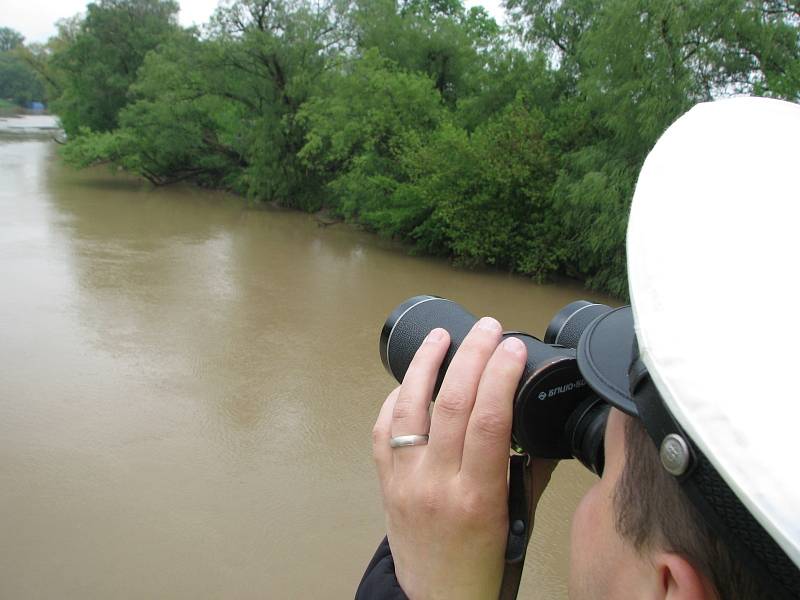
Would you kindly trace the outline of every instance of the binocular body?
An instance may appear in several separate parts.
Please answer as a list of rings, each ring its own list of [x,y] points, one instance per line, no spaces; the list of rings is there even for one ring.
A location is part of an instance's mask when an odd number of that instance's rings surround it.
[[[521,340],[527,348],[527,362],[515,393],[511,445],[518,452],[545,458],[577,458],[588,468],[599,475],[603,472],[603,439],[609,407],[589,387],[579,370],[576,358],[576,349],[582,333],[594,319],[612,310],[609,306],[580,300],[569,304],[558,312],[549,324],[543,341],[527,333],[515,331],[504,332],[503,338],[512,336]],[[432,329],[439,327],[449,331],[451,343],[439,371],[434,394],[438,391],[450,362],[477,318],[456,302],[435,296],[425,295],[413,297],[400,304],[385,321],[380,338],[380,355],[385,368],[397,381],[401,382],[417,350]]]

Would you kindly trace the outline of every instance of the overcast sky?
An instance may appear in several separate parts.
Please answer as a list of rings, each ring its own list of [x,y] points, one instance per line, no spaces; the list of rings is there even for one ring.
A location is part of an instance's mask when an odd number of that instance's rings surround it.
[[[83,11],[88,2],[84,0],[3,0],[2,14],[0,16],[0,26],[9,27],[21,33],[28,42],[45,42],[50,36],[55,34],[55,21]],[[202,24],[206,22],[217,5],[219,0],[179,0],[181,8],[179,18],[182,25]],[[465,0],[465,6],[483,5],[498,22],[502,22],[503,14],[500,0]]]

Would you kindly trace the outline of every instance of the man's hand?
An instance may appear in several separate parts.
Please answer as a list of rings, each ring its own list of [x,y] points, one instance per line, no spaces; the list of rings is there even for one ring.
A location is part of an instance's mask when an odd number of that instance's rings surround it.
[[[466,337],[450,365],[429,418],[429,409],[438,370],[451,341],[445,329],[434,329],[420,347],[408,369],[402,385],[387,397],[373,431],[374,453],[384,500],[388,537],[394,559],[398,582],[411,600],[443,598],[497,598],[503,571],[508,522],[507,505],[507,474],[514,394],[526,361],[526,346],[514,337],[501,342],[501,325],[489,317],[480,320]],[[391,436],[429,433],[429,444],[391,449],[389,443]],[[551,469],[538,482],[542,489]]]

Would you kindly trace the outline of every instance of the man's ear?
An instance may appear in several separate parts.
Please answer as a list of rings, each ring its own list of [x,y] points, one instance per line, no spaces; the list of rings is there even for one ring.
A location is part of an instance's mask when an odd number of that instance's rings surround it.
[[[654,564],[659,581],[658,586],[663,600],[718,600],[718,595],[713,584],[708,577],[683,557],[674,553],[660,552],[654,558]]]

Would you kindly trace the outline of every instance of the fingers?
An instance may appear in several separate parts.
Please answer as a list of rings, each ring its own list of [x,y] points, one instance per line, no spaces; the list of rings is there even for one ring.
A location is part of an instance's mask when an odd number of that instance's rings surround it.
[[[391,475],[393,462],[392,451],[389,444],[391,436],[391,421],[393,409],[401,387],[397,387],[388,396],[382,406],[375,424],[372,431],[373,451],[373,455],[376,465],[381,488],[385,489],[387,482]]]
[[[391,436],[415,434],[427,434],[429,430],[429,409],[439,369],[449,346],[450,340],[448,332],[440,327],[431,331],[417,351],[406,373],[393,409],[391,428]],[[394,448],[392,454],[395,473],[406,473],[414,469],[425,452],[424,446]]]
[[[476,401],[468,422],[465,438],[461,471],[463,476],[484,486],[493,482],[500,486],[506,486],[506,479],[513,414],[513,399],[524,367],[527,354],[525,345],[517,338],[509,337],[498,346],[490,358],[479,383]]]
[[[393,436],[413,434],[427,434],[429,427],[429,408],[439,368],[449,346],[449,334],[445,329],[437,328],[431,331],[418,349],[405,374],[393,412],[391,430]]]
[[[467,424],[472,410],[481,376],[501,337],[501,324],[489,316],[478,321],[467,336],[450,364],[434,406],[431,419],[429,451],[425,454],[434,470],[457,472],[460,468]]]

